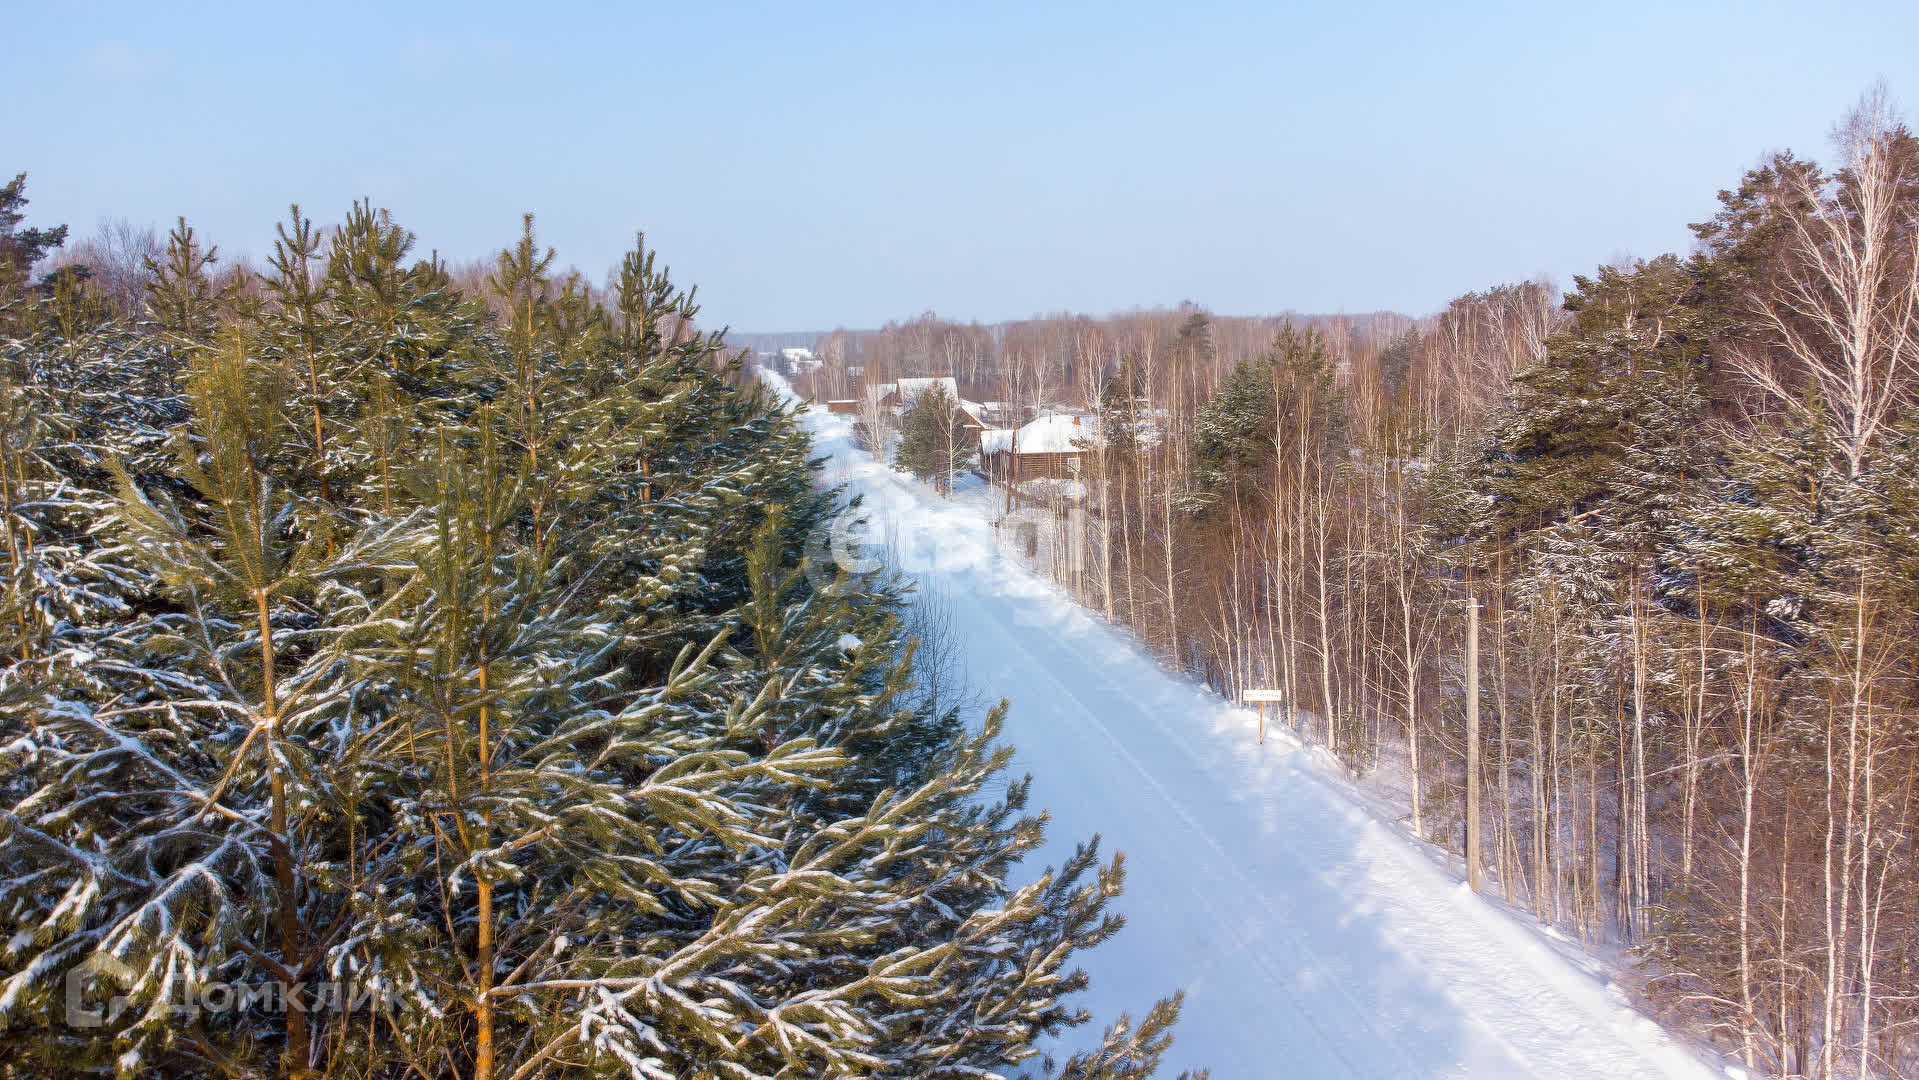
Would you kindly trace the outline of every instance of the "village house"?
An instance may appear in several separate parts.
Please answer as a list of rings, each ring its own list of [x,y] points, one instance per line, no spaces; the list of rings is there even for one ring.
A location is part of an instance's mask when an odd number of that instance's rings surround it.
[[[927,393],[939,387],[955,405],[955,417],[964,445],[974,449],[980,448],[981,435],[995,429],[996,403],[983,403],[959,397],[956,379],[949,376],[934,377],[910,377],[891,382],[868,384],[862,388],[863,398],[828,400],[825,404],[828,413],[856,416],[855,433],[863,432],[868,416],[875,414],[901,419]]]
[[[939,377],[910,377],[891,382],[870,384],[863,388],[864,398],[830,400],[826,404],[829,412],[846,415],[858,415],[867,410],[901,418],[926,394],[936,387],[944,390],[949,399],[955,402],[958,421],[970,445],[977,445],[979,434],[993,426],[986,405],[959,397],[956,380],[949,376]]]
[[[868,384],[865,388],[865,399],[873,408],[900,416],[915,404],[921,396],[937,386],[945,390],[947,396],[957,402],[959,398],[956,379],[948,377],[912,377],[890,382]]]
[[[965,432],[968,445],[979,447],[982,434],[992,428],[984,408],[980,403],[959,398],[956,411],[958,422]]]
[[[1096,446],[1099,437],[1096,419],[1072,413],[1054,413],[1042,416],[1017,429],[988,429],[981,433],[981,472],[991,482],[1016,484],[1035,479],[1074,479],[1082,470],[1087,456]]]

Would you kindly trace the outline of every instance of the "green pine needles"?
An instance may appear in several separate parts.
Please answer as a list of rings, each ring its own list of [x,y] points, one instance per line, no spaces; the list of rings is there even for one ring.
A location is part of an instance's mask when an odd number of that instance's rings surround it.
[[[294,207],[262,280],[212,281],[213,252],[181,221],[154,267],[150,323],[77,322],[71,295],[9,300],[0,381],[0,520],[7,578],[0,602],[0,864],[0,1075],[715,1078],[995,1076],[1040,1064],[1062,1077],[1145,1077],[1166,1048],[1178,998],[1110,1027],[1095,1050],[1050,1066],[1042,1044],[1087,1017],[1070,1003],[1085,981],[1070,957],[1115,933],[1123,867],[1091,846],[1023,886],[1013,876],[1044,835],[1023,781],[1004,782],[1003,705],[971,725],[916,693],[916,646],[902,630],[900,590],[871,582],[816,589],[799,567],[807,537],[840,508],[815,487],[809,441],[779,404],[741,382],[720,337],[694,328],[697,306],[639,242],[604,296],[575,276],[556,280],[530,219],[479,290],[466,292],[383,211],[361,204],[328,236]]]
[[[896,466],[924,481],[932,481],[941,492],[950,494],[953,477],[970,465],[974,458],[974,447],[960,416],[958,403],[942,384],[936,383],[918,396],[901,420],[899,444],[896,453]]]

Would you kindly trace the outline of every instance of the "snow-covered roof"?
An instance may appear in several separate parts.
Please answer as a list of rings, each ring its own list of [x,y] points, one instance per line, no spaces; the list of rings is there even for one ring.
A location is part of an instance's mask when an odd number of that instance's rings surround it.
[[[937,386],[942,387],[950,398],[958,400],[956,380],[952,377],[909,377],[890,382],[869,384],[865,387],[866,399],[871,405],[876,405],[890,395],[897,392],[899,399],[898,405],[902,410],[911,408],[921,396]]]
[[[1018,429],[1016,445],[1019,453],[1066,453],[1084,450],[1086,443],[1098,442],[1098,429],[1096,420],[1068,414],[1051,414],[1037,419]],[[989,429],[981,433],[981,449],[986,452],[996,452],[1010,449],[1015,445],[1014,432],[1009,429]]]
[[[803,347],[787,347],[780,350],[782,357],[789,361],[809,361],[815,359],[811,350]]]

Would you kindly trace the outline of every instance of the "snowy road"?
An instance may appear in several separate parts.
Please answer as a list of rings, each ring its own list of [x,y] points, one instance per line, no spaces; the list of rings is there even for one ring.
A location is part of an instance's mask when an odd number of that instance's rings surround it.
[[[1123,634],[1073,605],[1053,586],[996,554],[982,500],[949,502],[873,461],[851,444],[848,418],[812,412],[808,417],[832,479],[863,495],[873,523],[923,591],[943,598],[956,627],[970,687],[1013,702],[1007,732],[1018,751],[1017,769],[1035,774],[1034,801],[1054,813],[1047,859],[1056,864],[1076,842],[1099,832],[1105,850],[1127,854],[1126,930],[1081,961],[1093,980],[1081,1001],[1103,1025],[1124,1009],[1137,1016],[1158,996],[1183,987],[1189,995],[1166,1073],[1206,1065],[1216,1078],[1711,1077],[1720,1075],[1674,1044],[1600,981],[1555,952],[1536,930],[1466,892],[1436,855],[1347,793],[1319,755],[1272,736],[1260,747],[1249,714],[1162,670]]]

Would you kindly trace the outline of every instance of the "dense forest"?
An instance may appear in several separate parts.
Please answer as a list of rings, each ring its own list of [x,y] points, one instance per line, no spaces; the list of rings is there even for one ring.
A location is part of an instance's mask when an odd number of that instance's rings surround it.
[[[0,220],[0,526],[7,564],[0,628],[0,1074],[245,1077],[982,1077],[1028,1068],[1084,1080],[1147,1076],[1169,1041],[1176,997],[1058,1063],[1041,1054],[1080,1022],[1073,955],[1116,933],[1123,864],[1088,843],[1056,871],[1021,864],[1045,832],[998,739],[1004,706],[970,717],[943,703],[896,583],[803,573],[805,537],[839,508],[790,412],[741,378],[740,361],[641,242],[600,289],[556,271],[532,224],[489,265],[455,273],[370,203],[323,229],[295,208],[275,232],[267,269],[228,264],[183,220],[163,239],[122,225],[64,248],[65,229],[26,228],[24,177],[6,186]]]
[[[1051,565],[1085,605],[1134,630],[1162,661],[1235,698],[1251,689],[1283,690],[1297,734],[1334,752],[1365,785],[1397,796],[1414,830],[1483,863],[1491,890],[1541,921],[1638,960],[1649,1007],[1766,1076],[1881,1077],[1919,1074],[1919,549],[1919,143],[1874,94],[1838,128],[1832,163],[1776,153],[1724,192],[1690,253],[1625,261],[1577,278],[1568,294],[1531,281],[1462,296],[1434,317],[1222,318],[1190,306],[1100,319],[1062,316],[983,328],[924,317],[872,332],[825,335],[799,387],[825,401],[904,375],[953,375],[962,393],[1023,419],[1064,408],[1087,418],[1085,489],[1056,505],[1056,529],[1086,529]],[[1466,627],[1478,605],[1478,701],[1467,702]]]

